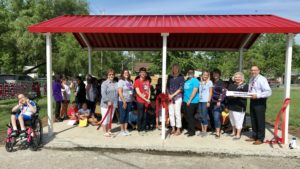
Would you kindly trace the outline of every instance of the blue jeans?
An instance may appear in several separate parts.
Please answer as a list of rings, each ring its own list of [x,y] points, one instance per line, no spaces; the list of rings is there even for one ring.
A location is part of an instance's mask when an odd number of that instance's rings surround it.
[[[200,102],[199,105],[199,111],[201,119],[201,123],[204,125],[208,125],[208,113],[207,102]]]
[[[123,107],[123,102],[119,101],[118,106],[118,110],[120,114],[120,119],[119,119],[121,124],[128,123],[128,115],[129,113],[132,109],[132,103],[130,102],[126,102],[127,106],[125,110]]]
[[[212,111],[214,120],[214,124],[215,128],[221,128],[221,123],[220,119],[221,113],[223,110],[224,105],[222,103],[220,107],[217,106],[217,103],[213,103],[213,107]]]
[[[132,126],[136,125],[137,123],[138,117],[136,112],[135,114],[132,110],[130,113],[129,111],[128,119],[128,123]]]

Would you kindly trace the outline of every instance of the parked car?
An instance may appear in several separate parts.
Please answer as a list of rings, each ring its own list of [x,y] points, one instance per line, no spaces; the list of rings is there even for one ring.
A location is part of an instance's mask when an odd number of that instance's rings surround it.
[[[276,88],[280,87],[280,82],[275,79],[268,79],[268,82],[271,88]]]
[[[0,74],[0,98],[2,99],[11,98],[15,97],[16,94],[21,93],[27,94],[30,98],[40,97],[40,87],[39,83],[34,81],[34,79],[27,75],[7,74]]]

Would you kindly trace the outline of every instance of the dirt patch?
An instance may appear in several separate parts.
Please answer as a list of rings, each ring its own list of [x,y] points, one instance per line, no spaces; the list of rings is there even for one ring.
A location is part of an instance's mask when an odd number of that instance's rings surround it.
[[[289,132],[290,134],[299,138],[300,138],[300,128],[298,127],[299,128],[291,126],[289,128]]]

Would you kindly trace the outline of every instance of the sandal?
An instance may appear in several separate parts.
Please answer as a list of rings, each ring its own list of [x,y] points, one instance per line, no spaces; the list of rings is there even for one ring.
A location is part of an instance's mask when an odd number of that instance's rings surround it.
[[[215,138],[218,139],[220,139],[220,133],[219,135],[215,134]]]
[[[106,137],[110,137],[112,136],[108,133],[104,133],[106,134],[104,134],[102,135]]]
[[[176,133],[175,129],[172,129],[171,134],[175,134]]]
[[[231,134],[228,136],[232,137],[236,136],[236,134]]]
[[[177,131],[173,134],[177,136],[181,135],[181,132],[180,131]]]
[[[234,140],[240,140],[241,138],[241,136],[237,137],[236,135],[233,139]]]

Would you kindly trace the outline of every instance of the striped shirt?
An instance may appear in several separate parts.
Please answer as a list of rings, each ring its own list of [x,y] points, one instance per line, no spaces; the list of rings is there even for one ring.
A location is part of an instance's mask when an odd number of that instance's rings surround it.
[[[101,102],[101,107],[106,108],[109,106],[107,104],[109,101],[112,102],[114,107],[116,108],[117,106],[118,98],[118,94],[117,90],[118,90],[117,82],[112,81],[108,80],[106,80],[102,83],[101,88],[101,93],[102,97]]]

